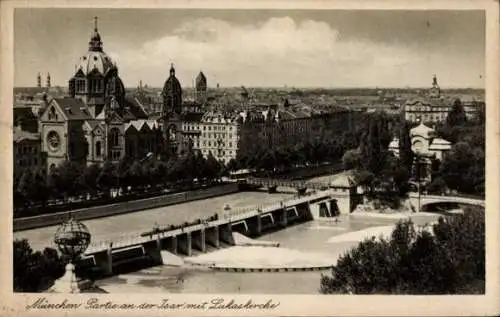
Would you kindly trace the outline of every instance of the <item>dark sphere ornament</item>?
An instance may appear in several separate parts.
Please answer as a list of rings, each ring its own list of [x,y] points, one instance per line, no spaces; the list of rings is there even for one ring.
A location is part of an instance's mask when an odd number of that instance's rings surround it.
[[[57,230],[55,236],[54,241],[61,253],[68,256],[72,259],[76,258],[85,252],[89,245],[91,240],[91,236],[88,229],[85,225],[78,221],[72,218],[61,224]]]

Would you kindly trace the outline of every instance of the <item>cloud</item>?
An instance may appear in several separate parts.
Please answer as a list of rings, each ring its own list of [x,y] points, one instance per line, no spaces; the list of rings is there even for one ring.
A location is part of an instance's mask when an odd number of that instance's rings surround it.
[[[452,66],[456,68],[459,63],[453,56],[427,55],[404,46],[359,39],[343,40],[338,31],[325,22],[308,20],[298,22],[289,17],[271,18],[258,24],[242,25],[212,18],[204,18],[187,21],[181,24],[172,32],[160,38],[146,42],[136,48],[112,54],[120,69],[121,76],[128,85],[133,85],[141,79],[145,82],[157,86],[162,85],[167,76],[171,61],[176,65],[177,75],[183,86],[192,86],[192,80],[201,69],[208,75],[209,85],[215,86],[217,81],[226,86],[238,86],[242,85],[257,86],[325,86],[335,87],[358,86],[393,86],[427,84],[431,75],[437,72],[449,73],[445,66]],[[462,74],[464,66],[460,66],[456,72]]]

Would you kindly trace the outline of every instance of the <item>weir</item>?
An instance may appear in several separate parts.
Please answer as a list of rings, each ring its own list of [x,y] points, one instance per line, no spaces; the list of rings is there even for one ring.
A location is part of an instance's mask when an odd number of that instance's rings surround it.
[[[142,262],[151,265],[169,264],[168,257],[162,258],[162,250],[182,256],[192,256],[193,249],[203,252],[207,252],[207,245],[219,248],[222,243],[229,245],[235,245],[233,232],[237,232],[246,236],[259,237],[267,231],[279,230],[298,222],[305,222],[316,218],[333,216],[338,212],[338,205],[336,209],[335,190],[327,190],[293,198],[287,201],[250,210],[232,211],[227,214],[217,217],[216,220],[194,224],[170,230],[161,230],[156,233],[149,233],[122,241],[115,241],[106,245],[98,242],[88,248],[83,260],[76,264],[85,267],[92,266],[104,276],[116,274],[115,268],[117,264],[125,265],[130,262],[140,258]]]

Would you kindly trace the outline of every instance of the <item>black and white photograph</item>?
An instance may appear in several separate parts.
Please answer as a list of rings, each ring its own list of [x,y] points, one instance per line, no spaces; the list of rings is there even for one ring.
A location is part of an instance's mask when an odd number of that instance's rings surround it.
[[[154,296],[197,294],[270,295],[268,302],[220,298],[197,304],[197,309],[266,309],[278,304],[271,295],[486,295],[486,123],[491,99],[487,99],[487,14],[485,10],[393,10],[254,8],[212,8],[34,7],[13,8],[13,86],[10,119],[12,168],[8,187],[12,203],[12,292],[46,294],[26,306],[35,309],[52,308],[51,294],[91,293],[93,298],[82,305],[107,309],[98,299],[100,295],[143,294]],[[169,307],[168,300],[159,301],[149,308]]]

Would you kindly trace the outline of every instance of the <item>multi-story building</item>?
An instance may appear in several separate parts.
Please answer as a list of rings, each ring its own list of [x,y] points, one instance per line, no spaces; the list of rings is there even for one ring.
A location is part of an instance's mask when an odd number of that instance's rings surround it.
[[[431,124],[441,122],[446,120],[447,116],[453,105],[454,99],[448,98],[442,95],[436,76],[434,76],[432,86],[429,91],[427,98],[419,98],[407,100],[404,109],[405,120],[412,122],[423,122]],[[476,115],[480,107],[484,105],[484,102],[472,100],[473,101],[461,102],[468,119],[473,119]]]
[[[33,171],[37,170],[40,171],[45,172],[46,164],[46,154],[41,149],[40,134],[21,130],[21,127],[15,127],[13,133],[13,144],[14,166],[14,179],[19,179],[26,168],[29,168]]]

